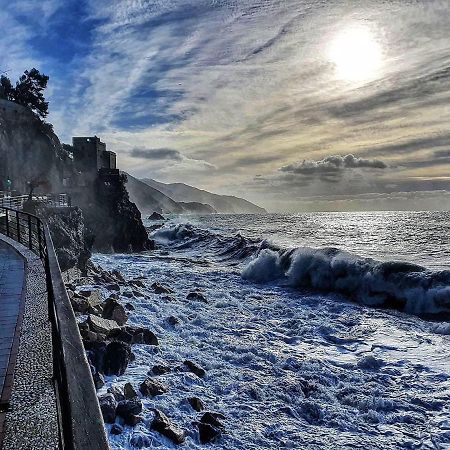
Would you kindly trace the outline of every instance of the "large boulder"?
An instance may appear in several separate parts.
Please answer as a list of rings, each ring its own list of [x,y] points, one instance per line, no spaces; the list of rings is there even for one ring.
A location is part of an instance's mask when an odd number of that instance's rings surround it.
[[[141,401],[137,397],[132,399],[120,401],[117,406],[116,410],[116,414],[124,419],[124,420],[127,425],[134,426],[142,420],[138,415],[142,412],[143,406]]]
[[[158,221],[165,220],[164,216],[157,212],[153,212],[148,218],[148,220],[154,221]]]
[[[206,371],[201,367],[197,364],[189,360],[186,360],[185,359],[184,364],[187,368],[190,371],[199,377],[202,378],[206,375]]]
[[[108,319],[115,321],[120,326],[124,325],[128,321],[128,316],[125,309],[116,299],[112,298],[108,298],[105,302],[103,306],[103,310],[102,317]]]
[[[167,386],[161,382],[152,378],[148,378],[143,382],[142,382],[139,389],[143,396],[152,397],[166,393],[169,390]]]
[[[99,404],[105,423],[113,423],[115,422],[117,402],[113,394],[109,393],[104,395],[99,398]]]
[[[89,329],[94,332],[103,334],[108,336],[120,331],[120,328],[116,321],[102,318],[92,314],[88,316],[87,323],[89,325]]]
[[[108,344],[105,351],[103,362],[103,371],[105,375],[120,375],[124,374],[127,367],[131,359],[132,355],[131,349],[130,345],[120,342],[115,341]]]
[[[154,410],[155,416],[151,424],[151,428],[158,432],[169,439],[177,445],[182,444],[185,440],[185,432],[181,429],[174,425],[164,413],[156,409]]]

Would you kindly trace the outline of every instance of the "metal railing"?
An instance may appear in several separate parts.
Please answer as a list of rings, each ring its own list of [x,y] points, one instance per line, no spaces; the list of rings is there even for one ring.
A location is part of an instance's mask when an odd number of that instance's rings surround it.
[[[53,363],[53,376],[57,401],[60,436],[59,448],[71,450],[109,450],[103,422],[91,373],[74,314],[61,274],[59,265],[48,226],[43,220],[34,215],[6,207],[0,206],[0,232],[27,247],[39,257],[44,265],[48,298],[48,308],[52,331]]]
[[[60,194],[51,194],[33,195],[31,200],[40,202],[52,207],[71,207],[71,200],[69,195],[64,193]],[[20,195],[18,196],[0,196],[0,207],[3,207],[20,210],[23,208],[24,204],[28,199],[28,195]]]

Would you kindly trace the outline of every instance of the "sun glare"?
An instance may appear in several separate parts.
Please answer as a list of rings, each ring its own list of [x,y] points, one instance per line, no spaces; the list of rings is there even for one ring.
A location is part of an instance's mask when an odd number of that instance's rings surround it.
[[[329,49],[329,57],[335,66],[336,75],[343,80],[358,82],[369,81],[376,78],[382,66],[382,49],[380,45],[372,32],[367,26],[361,25],[351,25],[339,32],[332,40]]]

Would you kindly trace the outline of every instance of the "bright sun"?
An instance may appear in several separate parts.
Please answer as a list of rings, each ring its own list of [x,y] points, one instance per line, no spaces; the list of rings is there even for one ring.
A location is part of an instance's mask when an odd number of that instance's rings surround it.
[[[332,40],[329,49],[329,57],[335,66],[336,74],[339,78],[349,81],[358,82],[369,81],[376,78],[382,66],[382,48],[369,28],[365,26],[356,24],[347,27],[336,35]]]

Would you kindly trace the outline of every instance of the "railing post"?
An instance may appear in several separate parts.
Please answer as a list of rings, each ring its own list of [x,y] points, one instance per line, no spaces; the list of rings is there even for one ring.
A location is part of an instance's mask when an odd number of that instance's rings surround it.
[[[29,248],[31,251],[33,246],[32,241],[32,228],[31,215],[28,215],[28,232]]]
[[[9,211],[8,209],[4,210],[6,211],[6,234],[9,238],[10,237],[9,222]]]
[[[19,213],[16,209],[16,215],[17,233],[17,240],[20,244],[21,243],[20,226]]]

